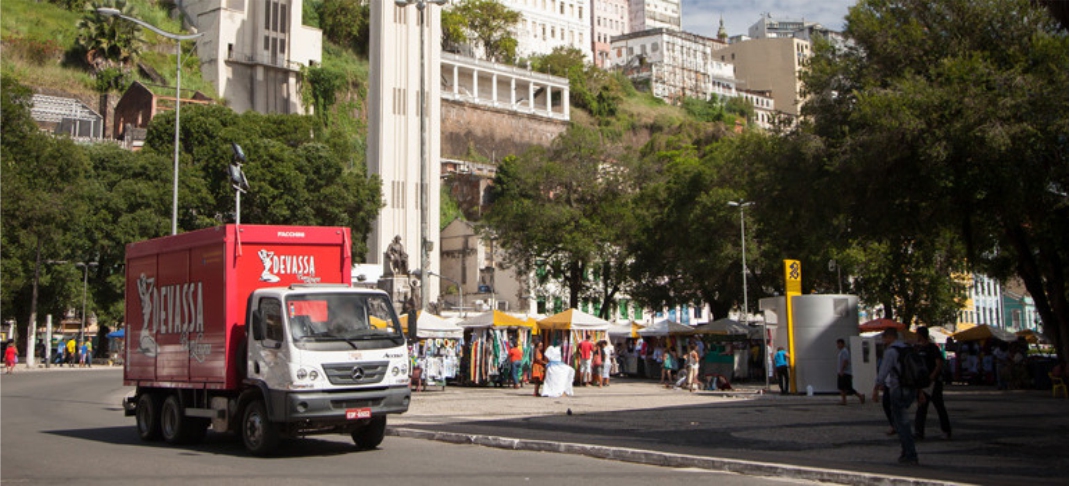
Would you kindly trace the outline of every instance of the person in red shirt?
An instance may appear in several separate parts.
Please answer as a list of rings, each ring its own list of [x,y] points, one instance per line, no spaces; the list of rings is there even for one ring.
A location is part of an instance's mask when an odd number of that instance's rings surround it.
[[[15,344],[14,340],[9,340],[6,348],[4,352],[4,360],[7,374],[12,374],[16,365],[18,353],[16,344]]]
[[[578,346],[580,357],[580,381],[583,387],[589,384],[592,384],[592,368],[593,346],[589,336],[585,336],[583,341]]]
[[[510,373],[513,383],[513,388],[519,388],[521,381],[522,364],[523,356],[523,349],[518,344],[514,342],[512,347],[508,350],[508,355],[510,362]]]

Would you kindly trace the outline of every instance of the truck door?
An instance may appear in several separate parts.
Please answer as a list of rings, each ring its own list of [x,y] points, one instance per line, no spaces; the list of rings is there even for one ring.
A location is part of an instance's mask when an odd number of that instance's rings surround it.
[[[263,380],[271,389],[286,389],[290,382],[289,347],[285,345],[285,330],[282,304],[279,299],[271,297],[261,297],[257,303],[258,321],[253,324],[259,328],[252,333],[249,349],[249,372],[250,378]]]

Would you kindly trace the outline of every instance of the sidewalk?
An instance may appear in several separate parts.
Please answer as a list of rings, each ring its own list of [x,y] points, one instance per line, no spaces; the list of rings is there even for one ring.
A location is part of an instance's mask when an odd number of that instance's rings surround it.
[[[391,419],[391,434],[520,449],[575,453],[635,462],[731,470],[748,474],[782,476],[850,484],[928,484],[949,482],[983,484],[1065,484],[1068,476],[1068,402],[1041,391],[998,392],[990,388],[948,387],[945,396],[954,431],[953,440],[930,439],[918,443],[921,466],[898,466],[898,439],[886,436],[887,424],[879,404],[851,402],[847,407],[838,405],[840,397],[826,394],[813,397],[758,393],[759,387],[746,387],[733,394],[668,390],[650,381],[615,380],[610,388],[577,387],[576,396],[556,399],[531,397],[532,387],[522,389],[449,387],[444,391],[415,392],[409,413]],[[940,437],[936,414],[930,410],[927,432],[930,437]]]

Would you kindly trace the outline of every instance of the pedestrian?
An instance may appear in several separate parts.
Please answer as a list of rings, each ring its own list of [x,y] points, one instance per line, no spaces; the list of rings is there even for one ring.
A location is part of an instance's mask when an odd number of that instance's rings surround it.
[[[84,339],[80,344],[79,348],[78,358],[79,356],[79,367],[85,369],[88,358],[88,348],[87,343]]]
[[[512,341],[512,345],[508,351],[508,357],[510,365],[510,378],[512,381],[514,390],[520,388],[521,384],[521,379],[523,356],[523,349],[516,341]]]
[[[670,387],[673,383],[673,375],[672,377],[676,359],[676,350],[671,350],[663,356],[662,365],[661,380],[660,384]]]
[[[66,344],[66,363],[69,365],[67,366],[72,368],[75,366],[76,356],[77,344],[74,337],[71,337]]]
[[[930,402],[936,410],[939,417],[940,425],[944,439],[950,439],[952,431],[948,414],[943,399],[943,380],[942,375],[945,362],[939,346],[932,342],[927,327],[922,327],[917,330],[918,342],[917,351],[922,357],[930,374],[930,388],[920,392],[925,396],[920,399],[916,412],[914,428],[915,438],[922,441],[925,436],[925,427],[928,407]]]
[[[544,355],[547,362],[546,373],[541,391],[541,396],[546,397],[559,397],[563,395],[573,396],[573,381],[575,377],[575,370],[571,367],[562,361],[562,353],[559,346],[551,346],[546,349]]]
[[[594,348],[592,358],[592,371],[593,375],[592,386],[596,383],[600,388],[602,385],[601,378],[602,370],[604,363],[604,346],[600,341]]]
[[[544,352],[544,346],[540,338],[537,337],[533,339],[533,357],[530,382],[534,385],[534,396],[540,397],[540,388],[545,378],[547,361]]]
[[[687,375],[687,381],[686,381],[689,392],[694,392],[698,386],[697,379],[699,364],[699,356],[696,344],[690,344],[687,359],[687,367],[686,371]]]
[[[852,373],[850,351],[846,348],[844,339],[837,339],[836,344],[838,349],[837,368],[838,372],[837,385],[841,398],[841,405],[846,405],[846,398],[849,393],[858,397],[861,404],[865,404],[865,396],[857,392],[853,387],[853,377]]]
[[[52,360],[54,364],[60,365],[64,362],[65,356],[65,350],[66,346],[61,336],[57,341],[56,351],[55,355]]]
[[[917,390],[901,385],[899,377],[901,368],[898,357],[903,353],[911,352],[907,345],[898,339],[898,331],[892,327],[884,330],[882,337],[885,347],[884,355],[879,368],[873,391],[873,400],[876,401],[881,391],[886,391],[889,395],[892,418],[896,432],[900,438],[901,453],[897,462],[903,464],[918,465],[918,458],[914,440],[908,419],[907,412],[915,399]]]
[[[13,339],[8,339],[6,347],[4,351],[4,362],[6,369],[6,374],[12,374],[17,363],[18,353],[17,347]]]
[[[609,381],[612,371],[614,360],[613,352],[614,350],[613,346],[607,341],[601,341],[601,348],[603,356],[603,363],[601,373],[601,386],[608,387],[609,385]]]
[[[583,341],[579,344],[578,349],[580,360],[580,381],[582,386],[586,386],[592,382],[592,371],[593,349],[594,347],[589,336],[585,335]]]
[[[789,389],[789,359],[790,355],[785,351],[783,347],[778,347],[776,352],[774,355],[774,363],[779,387],[782,394],[787,394]]]

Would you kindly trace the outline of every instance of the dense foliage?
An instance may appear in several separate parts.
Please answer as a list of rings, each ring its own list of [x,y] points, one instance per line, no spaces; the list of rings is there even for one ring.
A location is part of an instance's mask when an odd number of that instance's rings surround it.
[[[80,271],[69,265],[47,265],[47,260],[98,261],[100,266],[89,268],[89,313],[96,313],[104,324],[122,321],[122,266],[125,244],[170,233],[172,160],[174,117],[160,116],[151,121],[144,150],[132,153],[113,145],[75,145],[70,139],[42,134],[28,117],[29,91],[5,75],[3,82],[2,196],[3,254],[2,277],[3,319],[16,319],[23,334],[30,317],[34,276],[37,272],[42,312],[62,316],[71,302],[80,301]],[[242,223],[251,224],[335,225],[353,228],[353,257],[359,261],[366,253],[365,239],[382,203],[379,180],[365,176],[363,165],[352,165],[347,145],[326,144],[330,131],[311,117],[290,115],[237,114],[224,106],[192,106],[182,111],[179,201],[179,229],[185,231],[234,222],[234,195],[224,171],[232,156],[230,142],[240,143],[249,160],[244,167],[252,188],[242,199]]]

